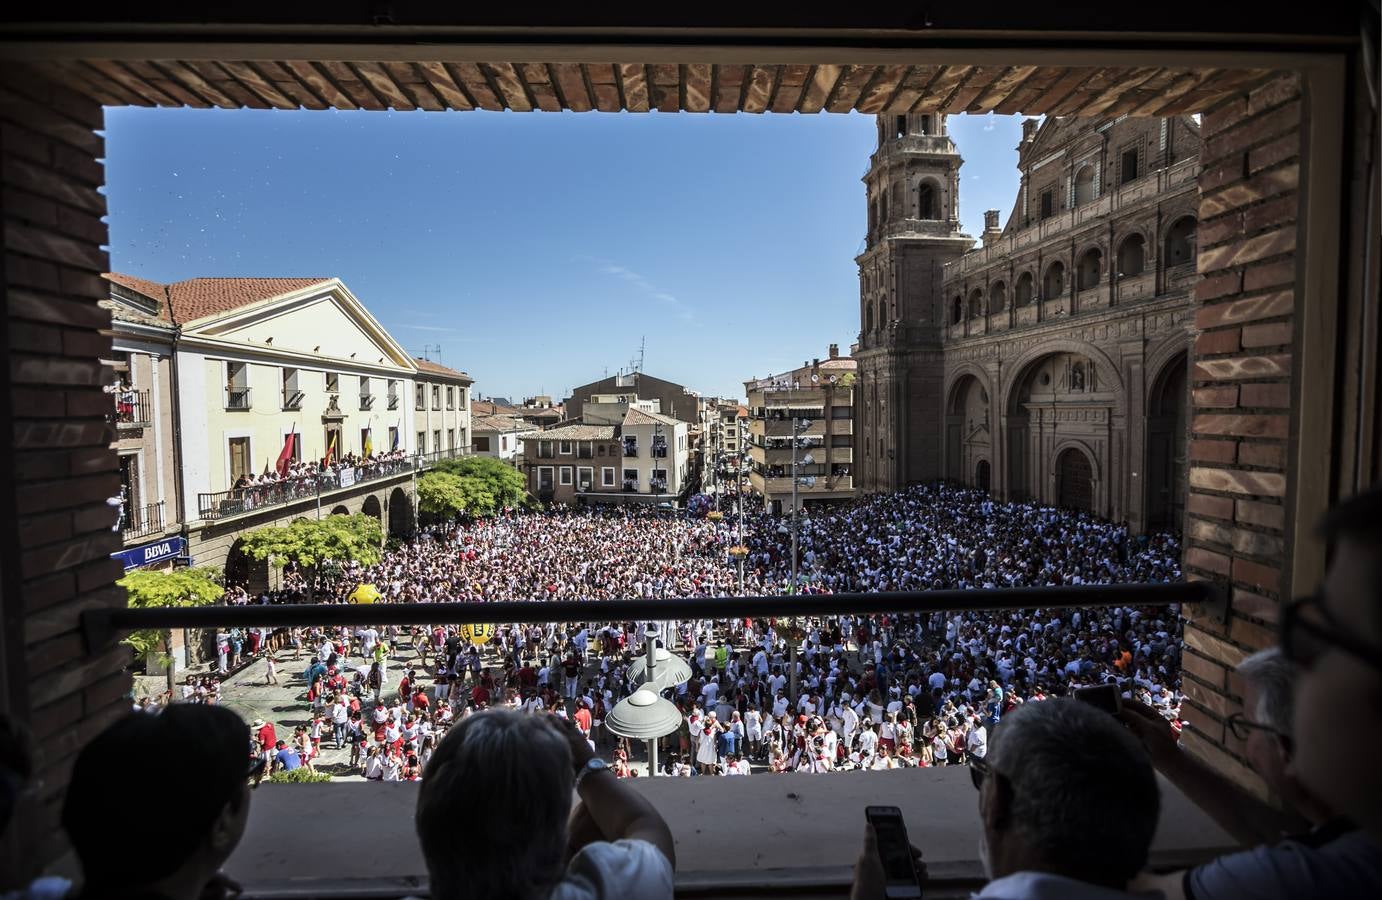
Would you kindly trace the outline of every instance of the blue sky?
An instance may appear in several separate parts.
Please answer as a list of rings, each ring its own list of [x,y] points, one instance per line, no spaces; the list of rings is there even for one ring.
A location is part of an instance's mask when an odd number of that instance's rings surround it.
[[[440,343],[442,363],[469,371],[483,396],[564,395],[571,388],[627,366],[646,338],[645,371],[709,394],[741,396],[743,380],[799,365],[836,342],[845,353],[858,332],[856,255],[867,225],[862,175],[875,143],[874,119],[869,116],[313,112],[107,109],[107,175],[113,269],[163,282],[210,275],[338,275],[409,352]],[[960,217],[977,238],[986,207],[1009,211],[1017,185],[1018,117],[952,117],[950,130],[964,158]]]

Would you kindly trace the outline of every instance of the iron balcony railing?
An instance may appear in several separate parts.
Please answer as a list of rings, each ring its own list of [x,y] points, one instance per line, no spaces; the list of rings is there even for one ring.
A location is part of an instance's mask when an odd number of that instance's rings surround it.
[[[162,533],[164,529],[163,512],[164,502],[160,501],[156,503],[129,507],[122,529],[122,536],[124,540],[130,540],[157,533]]]
[[[198,514],[202,520],[213,521],[312,498],[339,490],[349,489],[359,484],[397,476],[428,468],[442,460],[461,456],[464,452],[457,447],[394,460],[380,461],[345,469],[223,491],[198,494]]]
[[[367,393],[363,393],[359,395],[359,410],[368,410],[372,409],[375,399],[375,395]]]
[[[286,411],[293,411],[300,410],[306,393],[294,388],[284,388],[282,393],[283,397],[282,409]]]
[[[225,409],[230,410],[251,410],[251,389],[247,387],[229,387],[224,390],[225,398]]]
[[[647,621],[867,614],[932,613],[956,611],[1007,611],[1029,609],[1167,606],[1177,604],[1201,603],[1212,617],[1224,604],[1222,589],[1206,581],[1169,583],[1065,586],[874,593],[853,593],[706,598],[653,598],[600,601],[579,600],[412,603],[263,605],[86,610],[80,615],[89,653],[109,644],[121,632],[140,629],[450,624],[509,624]]]
[[[147,427],[151,422],[150,392],[146,390],[124,389],[116,391],[113,396],[115,410],[114,420],[118,427]]]

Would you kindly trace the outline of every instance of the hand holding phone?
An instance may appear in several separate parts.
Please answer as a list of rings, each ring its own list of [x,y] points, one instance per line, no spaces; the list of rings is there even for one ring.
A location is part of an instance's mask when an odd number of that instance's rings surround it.
[[[870,806],[865,809],[866,819],[872,830],[872,841],[866,833],[865,853],[856,869],[855,895],[859,896],[866,862],[873,862],[871,878],[876,879],[881,875],[884,896],[888,898],[921,898],[923,875],[919,870],[907,833],[900,808],[893,806]],[[866,859],[872,850],[873,860]],[[877,896],[876,884],[872,895]]]

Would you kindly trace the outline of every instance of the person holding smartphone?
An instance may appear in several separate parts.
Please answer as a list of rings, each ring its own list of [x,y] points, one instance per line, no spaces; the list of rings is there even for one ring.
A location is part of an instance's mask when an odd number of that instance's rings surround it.
[[[1073,699],[1064,698],[1019,706],[994,729],[986,756],[970,758],[970,773],[978,793],[978,810],[982,825],[980,857],[991,880],[976,897],[1027,900],[1058,897],[1068,900],[1123,900],[1139,896],[1127,892],[1126,885],[1144,867],[1159,814],[1159,790],[1151,763],[1140,742],[1111,715]],[[851,900],[921,896],[920,887],[909,884],[900,857],[897,828],[882,829],[872,816],[856,866]]]

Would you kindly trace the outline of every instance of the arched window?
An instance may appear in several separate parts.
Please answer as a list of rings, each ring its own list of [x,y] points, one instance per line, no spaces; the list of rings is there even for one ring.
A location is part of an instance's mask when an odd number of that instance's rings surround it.
[[[1065,292],[1065,271],[1063,263],[1056,261],[1049,266],[1043,279],[1042,294],[1043,299],[1053,299],[1062,296]]]
[[[932,133],[931,126],[932,119],[930,115],[923,115],[921,118],[921,133],[924,135],[929,135]]]
[[[865,306],[865,332],[871,334],[874,330],[874,311],[872,301],[866,301]]]
[[[983,293],[982,289],[976,288],[971,295],[969,301],[969,308],[968,312],[969,318],[977,318],[983,315],[984,311],[983,306]]]
[[[889,220],[889,195],[885,186],[880,193],[880,224],[886,224]]]
[[[1117,269],[1119,278],[1130,278],[1143,273],[1145,266],[1145,241],[1141,234],[1134,234],[1127,237],[1119,247],[1117,257]]]
[[[951,323],[956,324],[962,321],[963,316],[962,307],[962,301],[961,297],[957,295],[953,300],[952,304]]]
[[[1192,263],[1195,256],[1195,244],[1197,223],[1194,217],[1187,216],[1175,221],[1166,234],[1165,263],[1168,268]]]
[[[935,189],[932,183],[928,181],[921,184],[918,190],[918,218],[925,220],[934,220],[938,218],[937,211],[938,206]]]
[[[1098,286],[1102,267],[1102,251],[1096,247],[1088,250],[1080,257],[1076,275],[1077,283],[1076,287],[1078,291],[1084,291]]]
[[[1091,202],[1095,199],[1094,184],[1094,166],[1086,164],[1076,174],[1074,186],[1075,190],[1074,206],[1079,206]]]
[[[895,117],[895,135],[900,138],[907,133],[907,120],[905,115],[901,115]]]
[[[1029,272],[1025,272],[1020,275],[1015,283],[1014,292],[1014,306],[1018,308],[1026,306],[1032,302],[1034,294],[1033,285],[1033,275]]]
[[[991,287],[989,293],[989,313],[998,313],[1004,311],[1006,307],[1007,297],[1006,285],[1001,281],[997,281]]]

